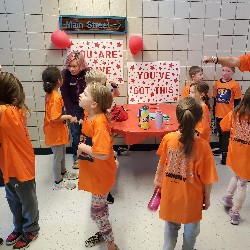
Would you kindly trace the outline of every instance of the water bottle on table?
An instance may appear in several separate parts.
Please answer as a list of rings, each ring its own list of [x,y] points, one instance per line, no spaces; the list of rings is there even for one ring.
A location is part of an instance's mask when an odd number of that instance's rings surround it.
[[[145,130],[149,129],[149,107],[145,105],[143,107],[142,105],[141,116],[140,120],[141,128]]]
[[[160,204],[161,194],[161,188],[157,187],[158,188],[155,188],[153,195],[151,198],[151,199],[148,205],[148,209],[154,212],[157,211],[158,208]]]
[[[157,110],[156,112],[155,121],[155,125],[156,129],[162,129],[163,119],[163,115],[161,110]]]

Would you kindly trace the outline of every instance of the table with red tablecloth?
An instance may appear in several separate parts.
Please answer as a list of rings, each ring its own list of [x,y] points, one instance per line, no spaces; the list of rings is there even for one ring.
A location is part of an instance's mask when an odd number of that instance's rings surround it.
[[[178,128],[178,123],[176,117],[176,106],[167,104],[124,104],[123,106],[128,113],[128,120],[121,122],[112,122],[111,124],[112,132],[124,136],[127,145],[137,144],[148,138],[163,138],[164,135],[170,132],[176,131]],[[139,120],[138,115],[138,110],[144,105],[149,106],[149,113],[155,113],[156,110],[161,110],[163,114],[169,115],[170,119],[166,121],[163,121],[162,129],[156,129],[155,124],[155,120],[149,120],[149,129],[145,130],[140,128],[138,125]]]

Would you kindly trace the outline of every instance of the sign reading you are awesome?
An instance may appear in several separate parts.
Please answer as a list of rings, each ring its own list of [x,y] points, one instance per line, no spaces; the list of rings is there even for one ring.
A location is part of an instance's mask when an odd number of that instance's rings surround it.
[[[65,15],[61,15],[59,19],[60,25],[60,29],[66,32],[67,33],[88,33],[111,34],[123,34],[127,33],[127,21],[126,17],[110,16],[95,16],[97,17],[89,16],[83,16]]]
[[[179,91],[179,83],[180,65],[180,61],[160,61],[156,62],[134,62],[128,63],[128,90],[129,102],[130,104],[137,103],[153,103],[174,102],[178,101]]]
[[[123,40],[90,40],[72,39],[72,45],[67,52],[69,53],[73,51],[80,51],[82,52],[87,63],[90,68],[100,69],[102,71],[107,75],[107,78],[118,83],[123,83]]]

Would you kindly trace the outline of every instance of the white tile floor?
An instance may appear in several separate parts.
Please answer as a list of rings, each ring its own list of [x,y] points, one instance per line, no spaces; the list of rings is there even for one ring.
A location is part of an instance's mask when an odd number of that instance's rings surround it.
[[[115,203],[110,206],[110,219],[112,223],[116,241],[121,250],[158,250],[162,249],[163,241],[163,229],[164,223],[158,217],[158,213],[152,213],[147,210],[147,204],[152,194],[154,188],[153,183],[154,174],[158,159],[155,155],[155,151],[148,151],[146,152],[131,152],[129,156],[123,156],[119,157],[120,167],[118,172],[117,183],[112,193],[115,198]],[[51,165],[52,155],[36,156],[37,168],[37,193],[39,202],[40,214],[40,224],[41,228],[40,235],[36,241],[30,246],[29,250],[80,250],[85,249],[83,241],[97,231],[97,228],[89,216],[90,194],[80,191],[76,189],[71,191],[52,191],[52,176]],[[250,191],[247,192],[247,198],[241,213],[243,220],[239,226],[230,225],[228,216],[218,200],[224,195],[231,173],[228,168],[219,164],[220,158],[216,157],[217,166],[219,177],[219,182],[215,184],[213,189],[210,209],[204,213],[203,219],[201,223],[201,232],[197,239],[196,250],[220,250],[224,249],[231,250],[250,250]],[[4,238],[12,231],[12,217],[5,198],[4,188],[0,188],[0,236]],[[94,250],[100,249],[104,250],[106,246],[102,245],[90,248]],[[71,156],[67,154],[67,165],[71,166]],[[176,249],[180,249],[182,239],[179,237]],[[2,244],[0,248],[2,250],[12,249]]]

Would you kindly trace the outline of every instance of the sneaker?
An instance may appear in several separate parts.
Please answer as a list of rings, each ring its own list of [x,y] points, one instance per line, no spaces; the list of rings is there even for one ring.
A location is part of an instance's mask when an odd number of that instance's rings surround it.
[[[92,247],[99,243],[104,241],[104,239],[100,232],[98,232],[93,236],[92,236],[88,239],[85,241],[85,247]]]
[[[74,183],[63,181],[61,181],[61,182],[57,184],[57,183],[54,182],[53,185],[53,190],[61,190],[65,189],[67,190],[71,190],[75,188],[76,188],[76,184]]]
[[[13,231],[7,238],[6,241],[6,245],[12,245],[16,243],[21,237],[22,236],[22,232],[17,232]]]
[[[72,168],[75,169],[79,169],[78,162],[78,160],[77,160],[75,161],[74,162]]]
[[[212,151],[213,155],[216,156],[220,156],[221,154],[221,150],[219,149]]]
[[[236,212],[236,213],[231,210],[229,212],[230,220],[231,224],[236,225],[240,224],[239,223],[240,218],[240,214]]]
[[[23,233],[21,237],[16,243],[13,247],[13,249],[24,249],[28,248],[31,243],[38,237],[38,232],[34,234],[26,232],[27,233]]]
[[[118,246],[116,244],[115,246],[115,250],[120,250]]]
[[[114,202],[114,197],[110,194],[112,193],[108,193],[107,200],[108,205],[109,204],[113,204]]]
[[[221,199],[221,203],[225,206],[224,207],[228,208],[232,208],[233,206],[233,198],[227,195],[225,196]]]
[[[117,150],[117,155],[120,156],[122,155],[127,156],[129,155],[129,149],[127,148],[119,147]]]
[[[2,245],[4,241],[1,237],[0,240],[0,245]]]
[[[78,179],[78,174],[76,173],[71,172],[67,171],[62,175],[63,177],[63,179],[71,180],[75,180]]]

